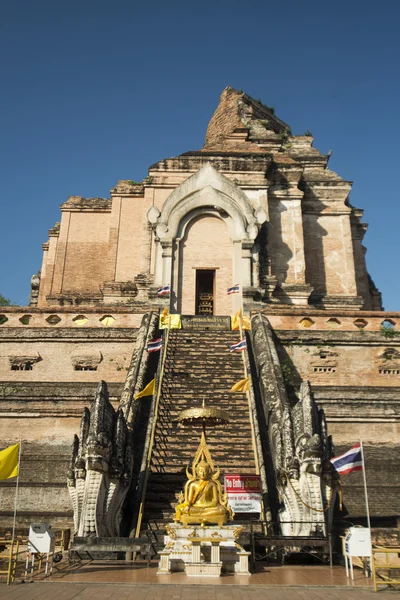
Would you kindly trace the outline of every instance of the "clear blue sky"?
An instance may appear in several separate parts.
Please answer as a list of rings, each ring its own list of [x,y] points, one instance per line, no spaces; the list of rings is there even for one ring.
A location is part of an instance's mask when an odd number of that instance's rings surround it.
[[[385,309],[400,310],[400,281],[397,269],[399,254],[399,125],[400,3],[390,0],[337,0],[333,2],[288,0],[279,2],[223,0],[193,2],[180,0],[143,2],[132,0],[2,0],[0,7],[0,119],[1,219],[0,226],[1,264],[0,293],[23,305],[28,302],[31,275],[41,267],[41,244],[47,240],[47,231],[60,217],[59,206],[70,195],[107,197],[118,179],[143,179],[152,162],[202,147],[208,121],[216,107],[220,93],[227,84],[240,89],[276,108],[276,112],[298,135],[309,129],[315,137],[314,145],[324,153],[332,148],[330,167],[354,183],[350,202],[365,210],[364,219],[371,225],[363,243],[368,247],[367,260],[370,273],[383,294]]]

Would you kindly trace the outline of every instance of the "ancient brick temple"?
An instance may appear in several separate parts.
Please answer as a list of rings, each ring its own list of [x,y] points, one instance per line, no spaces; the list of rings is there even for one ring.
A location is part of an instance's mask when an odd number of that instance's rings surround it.
[[[320,472],[329,473],[329,457],[360,440],[364,442],[372,524],[381,539],[399,539],[400,493],[400,313],[383,312],[380,295],[366,269],[362,211],[349,203],[350,183],[328,168],[329,158],[314,148],[312,135],[293,135],[288,125],[275,116],[274,111],[246,94],[227,87],[209,124],[203,148],[154,163],[143,182],[119,181],[108,198],[69,197],[61,206],[62,220],[49,230],[49,240],[43,244],[43,261],[39,273],[33,277],[30,307],[0,307],[0,358],[1,448],[23,439],[18,525],[44,520],[56,526],[72,525],[73,515],[67,479],[76,511],[89,471],[94,470],[93,485],[106,487],[110,498],[110,480],[125,486],[109,524],[89,522],[82,504],[74,526],[82,535],[120,534],[114,515],[119,515],[123,534],[136,530],[141,494],[145,500],[143,523],[170,517],[198,440],[198,434],[179,428],[175,418],[180,409],[201,404],[202,399],[231,413],[230,425],[210,433],[209,445],[224,472],[260,472],[267,518],[278,520],[283,509],[287,520],[321,519],[297,505],[285,483],[288,476],[299,482],[310,460],[320,461]],[[182,329],[171,331],[164,361],[164,374],[157,412],[152,397],[134,401],[134,395],[160,371],[161,360],[146,351],[148,341],[158,336],[158,314],[165,307],[182,315]],[[365,512],[361,474],[343,477],[344,515],[351,523],[364,523]],[[245,356],[229,353],[229,346],[240,339],[227,319],[243,305],[244,314],[252,318]],[[7,528],[12,520],[14,483],[1,483],[0,527]],[[253,383],[248,402],[245,394],[230,394],[230,387],[243,376],[245,365]],[[311,482],[299,491],[321,508],[327,503],[326,490],[313,495]],[[80,427],[82,410],[91,406],[85,413],[71,462],[71,444]],[[147,488],[143,489],[143,467],[150,469]],[[240,294],[228,295],[226,289],[239,283]],[[157,289],[170,285],[170,293],[159,297]],[[104,510],[101,499],[98,491],[94,510]],[[152,431],[154,445],[147,454]],[[286,509],[278,504],[283,496]]]

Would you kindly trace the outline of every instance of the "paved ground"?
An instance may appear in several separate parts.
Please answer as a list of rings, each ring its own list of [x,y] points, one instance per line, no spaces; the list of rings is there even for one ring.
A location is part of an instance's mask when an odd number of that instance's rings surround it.
[[[206,585],[175,585],[155,584],[151,585],[135,584],[118,585],[114,584],[83,584],[56,582],[41,582],[28,584],[15,584],[9,587],[0,584],[0,600],[7,600],[267,600],[387,600],[394,600],[400,597],[400,592],[386,591],[380,591],[378,596],[372,591],[363,588],[325,587],[312,587],[306,586],[296,587],[249,585],[226,585],[222,586]]]
[[[157,566],[123,561],[83,561],[72,566],[65,560],[55,566],[53,575],[45,580],[43,574],[34,574],[34,581],[22,583],[25,569],[20,565],[16,582],[10,586],[0,584],[0,600],[183,600],[345,600],[400,599],[400,585],[397,591],[380,589],[378,596],[373,590],[371,578],[365,578],[361,569],[356,569],[354,582],[347,578],[343,567],[336,566],[332,569],[325,565],[297,565],[271,566],[258,562],[256,572],[250,576],[227,574],[218,579],[196,578],[188,578],[184,573],[174,573],[170,575],[157,575]]]
[[[45,581],[81,584],[108,584],[113,583],[117,585],[129,584],[144,585],[188,585],[221,587],[230,586],[287,586],[370,587],[372,583],[371,578],[366,578],[361,569],[354,569],[354,582],[346,577],[345,569],[340,566],[331,567],[324,565],[289,565],[271,566],[264,563],[257,563],[256,572],[250,575],[223,574],[221,578],[193,577],[188,577],[182,572],[177,572],[167,575],[157,575],[158,568],[155,562],[149,566],[145,563],[134,563],[123,561],[85,560],[71,565],[65,560],[54,566],[53,575],[45,580],[43,572],[34,574],[35,583]],[[30,580],[30,574],[25,578],[24,571],[18,570],[16,581],[23,579]]]

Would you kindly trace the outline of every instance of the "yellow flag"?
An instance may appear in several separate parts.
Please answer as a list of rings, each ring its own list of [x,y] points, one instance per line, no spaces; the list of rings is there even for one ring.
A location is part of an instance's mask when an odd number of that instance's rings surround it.
[[[140,392],[136,395],[135,394],[135,399],[138,399],[147,396],[151,396],[153,395],[155,391],[155,386],[156,380],[155,378],[149,383],[148,383],[146,387]]]
[[[251,329],[251,325],[250,318],[248,317],[243,317],[242,322],[242,329],[246,330],[250,330]]]
[[[250,323],[250,319],[247,317],[243,317],[242,314],[242,309],[239,309],[237,313],[235,315],[231,316],[231,326],[232,330],[239,330],[240,328],[240,322],[241,320],[241,325],[243,330],[250,330],[251,328]]]
[[[182,326],[181,321],[181,315],[179,314],[164,314],[164,312],[160,315],[159,320],[159,329],[165,329],[169,326],[171,330],[172,329],[181,329]]]
[[[250,377],[244,378],[246,379],[241,380],[232,386],[230,392],[246,392],[250,390]]]
[[[19,448],[20,444],[18,443],[0,451],[0,480],[4,480],[19,476]]]

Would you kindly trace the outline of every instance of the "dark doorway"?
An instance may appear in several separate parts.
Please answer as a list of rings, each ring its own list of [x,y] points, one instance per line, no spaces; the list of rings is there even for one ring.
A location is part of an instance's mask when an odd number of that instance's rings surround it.
[[[196,314],[207,315],[213,315],[214,311],[214,292],[215,270],[198,269],[196,272]]]

